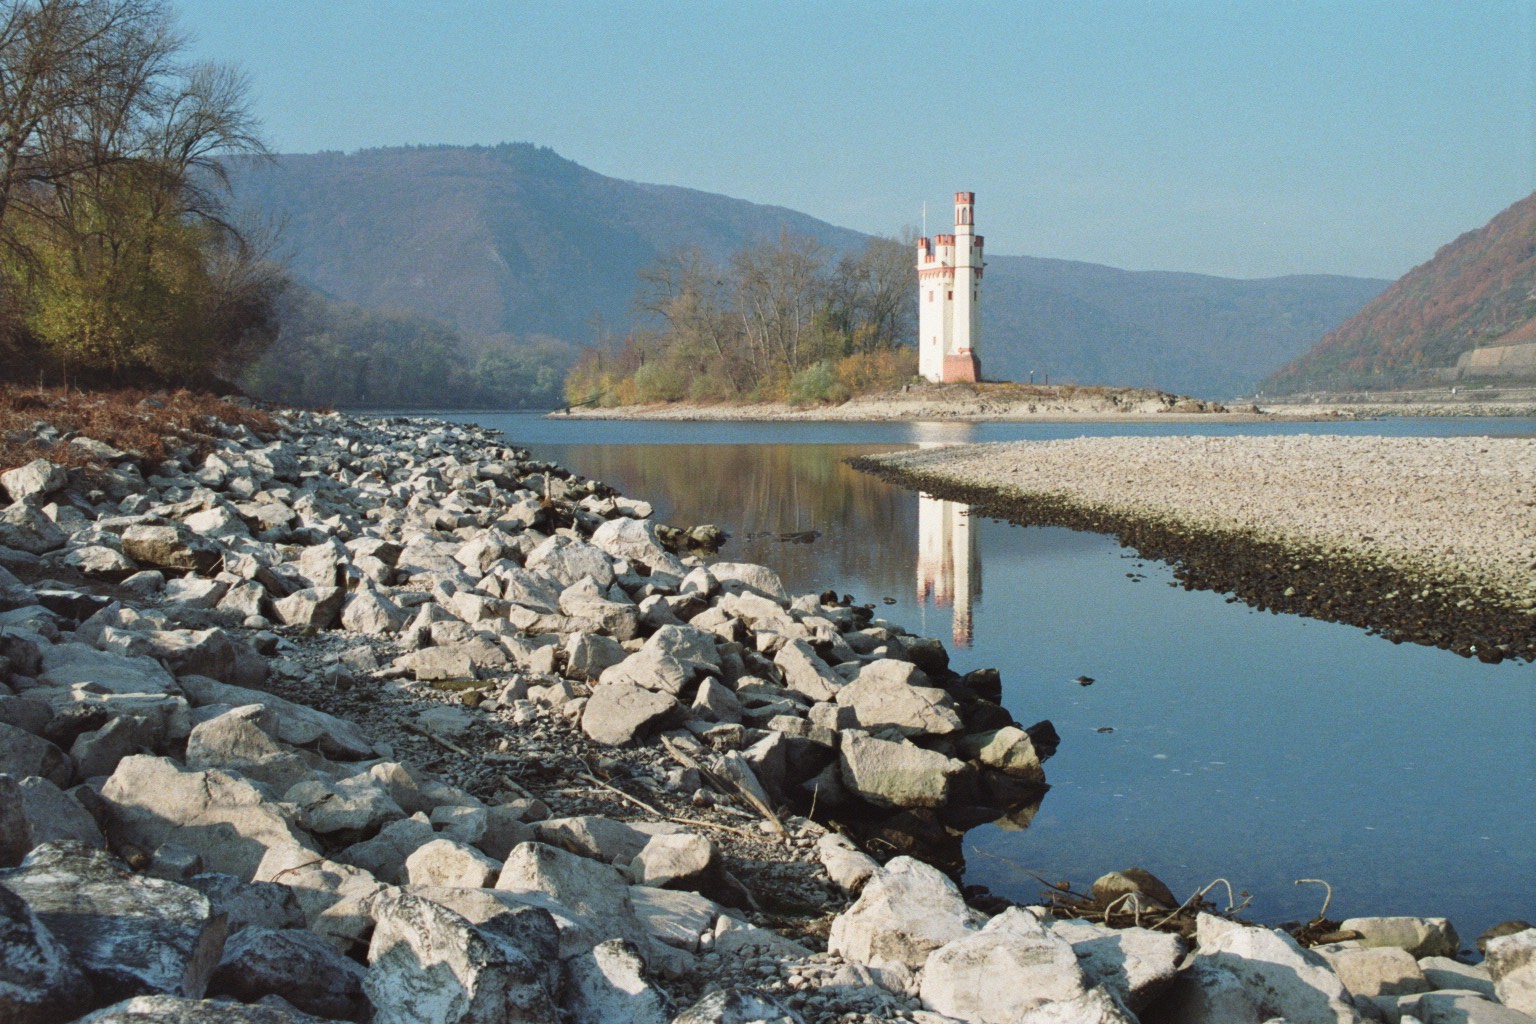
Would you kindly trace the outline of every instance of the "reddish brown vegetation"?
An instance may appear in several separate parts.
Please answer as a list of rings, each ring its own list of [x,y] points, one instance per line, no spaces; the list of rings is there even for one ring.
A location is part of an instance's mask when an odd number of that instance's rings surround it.
[[[1505,209],[1483,228],[1466,233],[1440,249],[1430,261],[1412,270],[1350,320],[1328,334],[1304,356],[1276,372],[1265,383],[1266,390],[1302,390],[1311,387],[1368,383],[1374,378],[1385,384],[1407,383],[1418,369],[1453,366],[1462,352],[1498,341],[1528,340],[1536,314],[1536,197],[1535,193]]]
[[[44,445],[32,440],[33,425],[43,421],[67,436],[72,433],[96,440],[133,454],[150,465],[166,458],[177,448],[190,444],[199,458],[211,447],[213,421],[243,425],[258,435],[271,435],[279,424],[266,412],[205,393],[132,389],[95,392],[67,391],[60,388],[0,387],[0,470],[11,469],[41,456],[67,466],[90,466],[95,460],[85,449],[65,443]]]

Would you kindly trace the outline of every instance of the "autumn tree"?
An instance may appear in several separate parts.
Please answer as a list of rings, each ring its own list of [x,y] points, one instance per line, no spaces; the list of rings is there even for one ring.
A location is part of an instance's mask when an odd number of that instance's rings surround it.
[[[64,366],[117,372],[130,367],[176,377],[231,371],[270,338],[272,304],[284,278],[227,215],[225,155],[265,153],[246,101],[245,80],[229,67],[183,60],[184,43],[163,0],[0,0],[0,271],[20,325],[37,347]]]

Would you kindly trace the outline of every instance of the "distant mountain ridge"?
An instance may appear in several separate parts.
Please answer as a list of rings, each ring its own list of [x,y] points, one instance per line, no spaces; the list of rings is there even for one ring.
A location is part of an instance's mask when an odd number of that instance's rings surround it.
[[[692,244],[722,262],[744,245],[777,237],[781,230],[812,237],[840,252],[860,248],[868,236],[789,210],[675,186],[634,183],[600,175],[543,147],[520,143],[486,147],[419,147],[281,156],[268,163],[244,162],[234,165],[236,196],[244,208],[282,222],[291,268],[301,281],[332,297],[370,308],[395,308],[444,322],[475,338],[509,336],[504,343],[541,335],[590,344],[596,317],[608,331],[621,332],[633,324],[637,272],[674,248]],[[1025,380],[1031,370],[1060,382],[1143,385],[1218,397],[1242,392],[1356,311],[1387,283],[1347,277],[1307,276],[1248,281],[1189,274],[1127,271],[1074,261],[991,255],[983,291],[982,362],[987,376]],[[978,226],[985,230],[986,195],[982,195]]]
[[[1269,377],[1263,386],[1275,392],[1347,387],[1391,387],[1423,380],[1426,376],[1449,376],[1459,357],[1477,348],[1536,341],[1536,197],[1535,193],[1501,211],[1484,227],[1467,232],[1439,249],[1431,260],[1414,268],[1353,317],[1323,337],[1316,346]]]

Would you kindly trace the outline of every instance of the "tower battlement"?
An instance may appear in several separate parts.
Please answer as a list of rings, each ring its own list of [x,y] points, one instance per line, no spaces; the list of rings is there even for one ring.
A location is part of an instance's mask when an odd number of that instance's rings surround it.
[[[974,233],[974,192],[955,192],[955,232],[918,239],[919,335],[919,369],[923,377],[936,382],[977,381],[980,374],[975,348],[979,333],[979,284],[983,273],[982,238]]]

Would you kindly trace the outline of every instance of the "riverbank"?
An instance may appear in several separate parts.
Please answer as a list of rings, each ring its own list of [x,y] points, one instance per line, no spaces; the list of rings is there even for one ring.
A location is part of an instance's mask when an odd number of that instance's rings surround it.
[[[838,405],[793,406],[787,403],[671,403],[603,408],[589,406],[562,410],[550,415],[557,417],[600,419],[680,421],[770,421],[844,422],[853,421],[1036,421],[1097,422],[1146,419],[1162,422],[1256,422],[1268,418],[1254,407],[1232,410],[1224,405],[1148,389],[997,383],[975,384],[941,384],[916,383],[885,393],[858,396]]]
[[[187,1021],[299,1022],[296,1011],[354,1021],[812,1021],[1064,1019],[1109,1022],[1210,1019],[1209,991],[1251,1002],[1254,1022],[1319,1003],[1342,1021],[1383,997],[1397,1010],[1465,996],[1385,994],[1345,966],[1388,946],[1409,958],[1417,991],[1496,982],[1487,969],[1436,975],[1433,959],[1461,948],[1443,919],[1317,922],[1303,936],[1345,940],[1325,964],[1284,933],[1225,920],[1214,901],[1178,899],[1134,871],[1047,910],[1009,908],[916,861],[1007,806],[1027,821],[1056,738],[1047,722],[1021,729],[998,703],[996,673],[952,673],[945,650],[836,595],[789,595],[768,566],[705,560],[677,545],[690,533],[652,524],[648,505],[529,457],[493,432],[445,423],[280,412],[269,427],[205,423],[154,460],[36,430],[18,444],[91,449],[91,464],[68,470],[44,458],[0,477],[10,499],[0,533],[0,955],[27,968],[0,987],[0,1016],[52,1022],[135,995],[94,1024],[152,1009]],[[1278,992],[1262,964],[1308,977]],[[210,994],[244,1005],[195,1003]]]
[[[1232,591],[1252,605],[1365,626],[1397,639],[1428,643],[1489,660],[1536,657],[1536,441],[1522,439],[1301,436],[1108,438],[953,446],[873,457],[858,465],[914,488],[978,506],[980,514],[1115,534],[1145,555],[1171,561],[1187,586]]]

